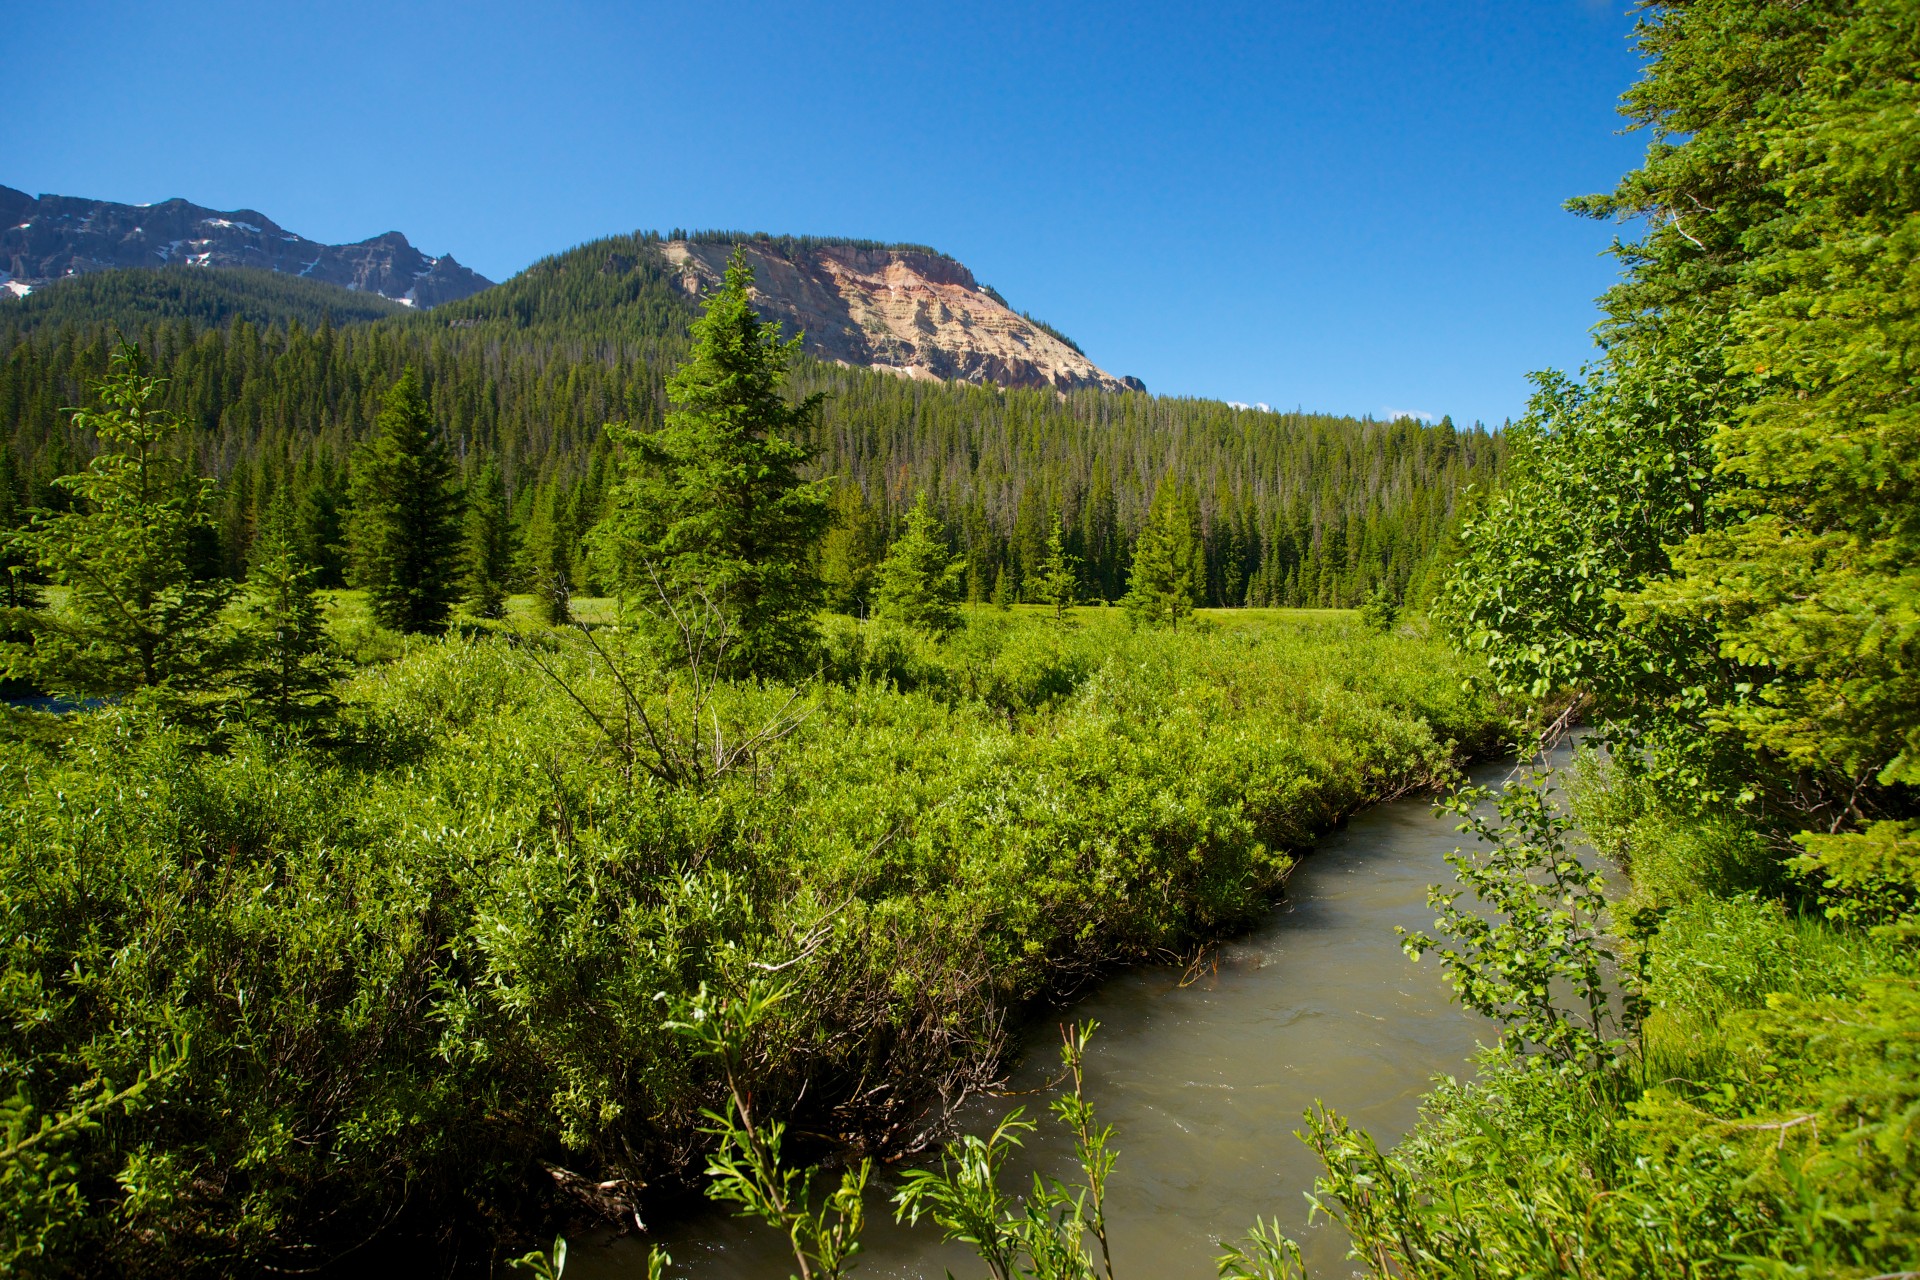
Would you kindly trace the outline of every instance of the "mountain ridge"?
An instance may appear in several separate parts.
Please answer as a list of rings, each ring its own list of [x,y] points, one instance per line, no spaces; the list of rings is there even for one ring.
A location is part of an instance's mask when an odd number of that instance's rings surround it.
[[[249,316],[258,321],[329,313],[327,300],[260,285],[250,307],[247,286],[196,288],[180,272],[254,270],[305,285],[329,286],[421,311],[477,300],[475,307],[451,306],[446,323],[464,328],[496,318],[512,329],[540,327],[558,318],[547,310],[556,303],[569,322],[597,301],[621,311],[642,295],[653,294],[652,309],[685,310],[687,322],[723,277],[731,253],[742,251],[755,272],[752,300],[760,314],[798,335],[813,358],[906,378],[1065,392],[1087,389],[1145,392],[1142,381],[1106,372],[1067,335],[1013,306],[954,257],[925,244],[729,231],[640,232],[599,238],[542,259],[499,286],[444,255],[430,258],[395,230],[349,245],[326,245],[299,236],[253,208],[219,211],[178,198],[144,206],[0,188],[0,297],[40,294],[21,322],[81,317],[106,305],[116,319],[204,310],[207,318]],[[633,286],[580,293],[577,284],[554,294],[548,280],[582,273],[627,278]],[[47,292],[48,285],[91,277],[98,281],[85,298]],[[330,308],[343,322],[381,318],[357,303]],[[658,331],[663,317],[649,314],[645,324]]]
[[[473,295],[495,283],[457,262],[451,253],[435,257],[422,253],[396,230],[350,244],[326,245],[291,232],[255,209],[215,210],[177,197],[146,206],[49,194],[38,196],[0,185],[0,287],[20,296],[63,279],[113,268],[169,266],[259,268],[384,297],[410,307],[427,308]]]

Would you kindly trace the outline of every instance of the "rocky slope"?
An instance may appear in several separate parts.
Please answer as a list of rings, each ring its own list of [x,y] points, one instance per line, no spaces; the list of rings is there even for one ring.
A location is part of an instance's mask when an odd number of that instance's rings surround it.
[[[915,378],[956,380],[1025,388],[1145,390],[1139,380],[1108,374],[1067,342],[1012,310],[953,259],[920,249],[781,239],[753,239],[743,242],[755,275],[753,298],[759,312],[805,334],[805,348],[823,358]],[[667,241],[661,248],[685,292],[697,299],[720,281],[734,242],[717,238]]]
[[[113,267],[155,267],[175,263],[208,267],[243,266],[271,269],[379,295],[411,306],[426,307],[467,297],[494,283],[457,263],[451,255],[431,257],[414,248],[400,232],[392,231],[355,244],[326,246],[289,232],[255,210],[215,211],[176,198],[145,207],[55,195],[32,196],[0,185],[0,286],[18,295],[65,277]]]

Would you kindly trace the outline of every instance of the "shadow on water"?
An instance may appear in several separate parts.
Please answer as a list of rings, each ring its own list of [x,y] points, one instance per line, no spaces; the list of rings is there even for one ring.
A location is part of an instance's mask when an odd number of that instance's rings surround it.
[[[1144,967],[1126,971],[1028,1032],[1010,1088],[1040,1089],[1057,1070],[1058,1022],[1094,1018],[1102,1025],[1089,1050],[1088,1093],[1103,1120],[1116,1126],[1120,1158],[1111,1182],[1109,1217],[1117,1274],[1138,1278],[1212,1280],[1218,1240],[1239,1238],[1258,1217],[1274,1218],[1303,1245],[1311,1275],[1346,1275],[1345,1238],[1323,1220],[1309,1228],[1307,1200],[1319,1162],[1293,1135],[1308,1107],[1321,1099],[1388,1144],[1409,1128],[1432,1075],[1464,1073],[1484,1024],[1451,1004],[1436,961],[1410,963],[1393,930],[1431,928],[1426,887],[1449,877],[1443,857],[1462,843],[1451,815],[1436,816],[1427,798],[1378,805],[1321,842],[1293,875],[1286,898],[1256,930],[1219,948],[1218,965],[1182,987],[1178,968]],[[662,1243],[675,1259],[671,1274],[721,1280],[778,1280],[794,1270],[784,1237],[715,1208],[654,1232],[601,1244],[581,1239],[568,1256],[569,1279],[620,1280],[643,1275],[646,1243]],[[986,1269],[968,1249],[939,1242],[937,1229],[898,1227],[887,1204],[895,1178],[878,1168],[855,1276],[901,1278],[982,1275]],[[1065,1178],[1074,1172],[1070,1143],[1049,1116],[1009,1169],[1021,1181],[1030,1167]],[[983,1132],[1000,1113],[1025,1102],[1030,1119],[1044,1112],[1048,1096],[976,1099],[960,1117],[964,1128]],[[1511,767],[1493,764],[1475,771],[1476,781],[1497,785]]]

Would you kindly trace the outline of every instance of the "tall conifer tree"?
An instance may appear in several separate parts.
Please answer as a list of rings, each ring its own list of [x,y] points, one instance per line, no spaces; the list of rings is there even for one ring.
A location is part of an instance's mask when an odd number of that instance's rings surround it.
[[[1064,625],[1068,620],[1068,611],[1078,603],[1080,592],[1080,560],[1066,550],[1064,524],[1057,518],[1047,543],[1036,585],[1037,599],[1053,608],[1055,622]]]
[[[70,588],[64,609],[15,615],[35,632],[32,646],[14,649],[11,666],[27,670],[48,689],[85,696],[119,694],[142,688],[196,689],[217,682],[225,659],[218,621],[231,592],[231,582],[203,579],[196,574],[196,535],[210,529],[213,485],[168,448],[180,424],[156,405],[164,383],[149,374],[140,348],[124,342],[115,350],[109,375],[95,386],[99,408],[75,411],[74,426],[99,438],[108,447],[81,472],[53,482],[76,502],[69,511],[44,514],[18,536],[18,544],[53,582]]]
[[[896,540],[877,572],[875,615],[890,618],[941,637],[960,626],[958,607],[965,571],[965,563],[956,559],[948,549],[940,526],[923,492],[908,513],[905,532]]]
[[[480,468],[469,489],[465,515],[465,562],[464,589],[467,607],[476,617],[491,619],[503,618],[512,568],[512,526],[503,477],[498,466],[490,460]]]
[[[1130,587],[1123,603],[1136,621],[1176,628],[1181,620],[1190,616],[1202,586],[1204,573],[1194,500],[1190,494],[1174,482],[1165,482],[1157,489],[1144,526],[1136,542]]]
[[[354,467],[352,534],[356,583],[366,590],[371,611],[381,624],[408,634],[441,630],[459,593],[460,537],[460,500],[453,483],[453,470],[442,435],[434,423],[416,371],[409,365],[388,393],[377,421],[377,438],[357,452]]]
[[[344,669],[326,634],[324,608],[315,590],[317,571],[301,551],[297,517],[283,489],[270,503],[257,532],[243,598],[245,654],[237,671],[237,682],[259,709],[281,724],[308,723],[329,713],[336,703],[331,688]]]
[[[743,253],[735,251],[722,284],[692,327],[692,350],[666,384],[673,407],[659,431],[647,432],[618,423],[608,431],[629,453],[626,467],[598,539],[623,592],[647,606],[653,602],[655,572],[670,593],[702,596],[723,612],[735,636],[732,657],[737,670],[757,675],[789,674],[803,668],[816,640],[815,614],[823,594],[814,562],[816,548],[830,521],[826,480],[802,482],[798,471],[817,452],[808,441],[824,396],[789,401],[784,389],[799,339],[780,341],[778,324],[760,318],[748,300],[752,274]]]

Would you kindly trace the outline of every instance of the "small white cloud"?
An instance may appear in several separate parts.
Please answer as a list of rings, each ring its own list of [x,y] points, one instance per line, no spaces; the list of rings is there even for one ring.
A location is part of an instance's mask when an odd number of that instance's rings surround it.
[[[1387,408],[1381,411],[1389,421],[1404,418],[1412,418],[1431,423],[1437,421],[1438,415],[1425,411],[1406,409]]]

